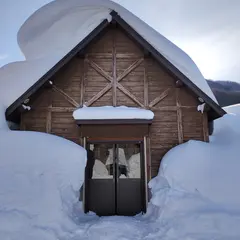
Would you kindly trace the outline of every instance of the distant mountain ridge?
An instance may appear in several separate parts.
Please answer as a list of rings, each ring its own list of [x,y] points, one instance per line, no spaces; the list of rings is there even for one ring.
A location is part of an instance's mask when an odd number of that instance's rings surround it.
[[[240,103],[240,84],[236,82],[230,81],[219,81],[207,80],[208,83],[213,92],[219,103],[222,107],[231,105],[235,104]]]

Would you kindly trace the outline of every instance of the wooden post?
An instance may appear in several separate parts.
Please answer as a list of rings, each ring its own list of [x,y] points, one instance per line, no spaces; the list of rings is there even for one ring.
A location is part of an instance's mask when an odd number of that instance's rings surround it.
[[[117,66],[116,51],[116,42],[115,37],[116,35],[114,31],[113,34],[113,54],[112,52],[113,56],[112,63],[113,64],[112,69],[113,74],[112,72],[113,85],[112,92],[113,102],[113,106],[116,106],[117,104],[117,68],[116,64]]]
[[[20,120],[21,118],[20,122],[21,120],[20,125],[20,130],[26,130],[24,118],[24,114],[22,113],[21,112],[21,116]]]
[[[205,142],[209,142],[209,133],[208,124],[208,120],[207,113],[205,112],[202,114],[203,118],[203,134],[204,140]]]
[[[86,78],[85,80],[86,76],[86,68],[87,64],[86,59],[85,57],[82,64],[83,64],[83,71],[81,79],[81,87],[80,92],[81,90],[80,97],[80,106],[81,108],[84,104],[84,96],[85,84]]]
[[[148,162],[147,160],[148,172],[148,180],[149,182],[152,178],[152,171],[151,156],[151,147],[150,136],[148,136],[147,139],[147,154],[148,160],[147,158]]]
[[[183,143],[183,128],[182,113],[180,98],[179,94],[180,90],[179,88],[176,88],[176,100],[177,112],[177,116],[178,132],[178,136],[179,144]]]
[[[149,103],[148,94],[148,81],[146,67],[146,62],[144,58],[144,102],[145,108],[148,108],[149,107],[148,103],[149,105],[148,101]]]
[[[52,106],[52,94],[49,94],[49,98],[48,101],[49,101],[46,118],[46,131],[47,133],[51,133],[52,127],[52,114],[51,110]],[[51,89],[50,91],[52,91]]]
[[[47,133],[51,133],[51,125],[52,117],[51,119],[52,113],[51,115],[51,110],[49,110],[47,111],[46,122],[46,131]]]

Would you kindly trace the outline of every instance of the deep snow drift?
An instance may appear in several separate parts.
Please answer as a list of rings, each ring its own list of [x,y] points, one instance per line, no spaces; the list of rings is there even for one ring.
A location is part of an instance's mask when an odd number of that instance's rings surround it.
[[[83,149],[67,140],[46,134],[30,132],[18,132],[1,129],[0,140],[0,240],[39,239],[62,239],[66,240],[89,239],[111,240],[124,239],[165,239],[169,240],[186,239],[202,240],[217,239],[240,239],[240,192],[237,187],[240,180],[238,172],[240,165],[238,157],[240,146],[240,116],[229,114],[215,122],[215,132],[209,144],[197,141],[191,141],[176,147],[168,152],[164,158],[158,176],[149,183],[153,195],[146,215],[141,215],[134,217],[107,217],[99,218],[93,214],[84,215],[81,210],[81,205],[78,201],[78,192],[83,180],[83,171],[85,163],[85,153]]]
[[[85,161],[85,150],[79,146],[67,140],[48,134],[32,132],[25,132],[5,130],[0,130],[0,240],[26,240],[34,239],[38,240],[59,239],[68,239],[70,233],[77,230],[76,225],[74,222],[75,216],[78,212],[74,210],[78,208],[78,202],[79,190],[83,182]]]

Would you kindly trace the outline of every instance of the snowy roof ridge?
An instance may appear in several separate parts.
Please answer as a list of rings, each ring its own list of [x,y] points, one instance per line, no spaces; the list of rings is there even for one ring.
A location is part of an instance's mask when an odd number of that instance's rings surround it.
[[[5,87],[8,86],[10,91],[12,84],[20,86],[17,81],[21,81],[21,86],[15,89],[13,94],[6,94],[0,89],[0,96],[2,95],[4,105],[7,107],[11,106],[22,96],[30,90],[38,81],[41,78],[66,56],[73,49],[86,38],[102,23],[107,20],[111,21],[111,16],[122,21],[129,26],[147,42],[159,55],[159,60],[164,61],[169,65],[174,74],[178,74],[180,78],[183,78],[183,82],[199,96],[203,98],[217,114],[219,117],[226,113],[218,104],[216,98],[196,65],[188,55],[154,29],[130,12],[121,6],[108,0],[57,0],[46,5],[37,11],[23,24],[18,33],[18,43],[27,61],[9,64],[0,70],[0,76]],[[18,73],[16,78],[13,70]],[[69,27],[64,28],[65,24]],[[24,68],[24,73],[21,69]]]

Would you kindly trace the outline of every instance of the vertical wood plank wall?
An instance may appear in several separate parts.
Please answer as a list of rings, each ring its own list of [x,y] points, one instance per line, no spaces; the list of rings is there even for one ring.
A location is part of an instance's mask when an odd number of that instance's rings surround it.
[[[109,28],[99,39],[88,47],[84,56],[77,56],[68,64],[61,69],[51,80],[53,83],[53,88],[44,90],[36,100],[32,103],[32,110],[23,114],[21,118],[21,129],[51,133],[68,139],[78,144],[82,144],[80,137],[79,130],[72,116],[72,112],[79,106],[103,106],[107,105],[120,106],[122,105],[150,109],[155,113],[155,116],[147,142],[150,147],[148,152],[150,161],[148,167],[153,177],[157,175],[160,162],[165,153],[178,144],[192,139],[199,140],[208,141],[208,134],[207,115],[197,111],[198,100],[186,87],[176,88],[176,79],[172,76],[150,56],[145,56],[143,50],[136,44],[120,29]]]

